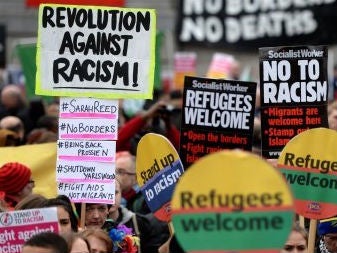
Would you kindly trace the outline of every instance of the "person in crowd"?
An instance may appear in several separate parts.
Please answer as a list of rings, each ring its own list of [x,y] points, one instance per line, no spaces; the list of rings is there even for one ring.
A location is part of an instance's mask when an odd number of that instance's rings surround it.
[[[109,206],[106,204],[85,203],[85,227],[86,229],[90,228],[95,229],[101,228],[106,220],[108,215]],[[80,205],[76,204],[77,212],[80,217],[81,213]]]
[[[32,173],[30,168],[23,164],[16,162],[8,162],[0,167],[0,191],[4,192],[5,196],[4,198],[7,204],[8,208],[13,209],[19,201],[32,194],[35,183],[32,177]]]
[[[306,230],[302,227],[300,225],[298,222],[294,222],[289,236],[283,248],[280,252],[281,253],[291,253],[289,252],[296,253],[308,253],[308,235]]]
[[[319,221],[318,230],[319,239],[317,247],[317,253],[337,253],[337,217],[333,217],[333,218],[326,219]]]
[[[1,119],[7,116],[15,116],[21,119],[25,130],[26,135],[33,129],[34,125],[33,119],[31,117],[32,111],[31,113],[30,108],[25,98],[21,89],[18,85],[12,84],[4,86],[1,92],[0,97],[0,119]]]
[[[329,103],[328,110],[328,120],[329,128],[333,130],[337,130],[337,101],[335,101],[330,104]]]
[[[10,130],[6,129],[0,129],[0,147],[18,146],[19,146],[21,142],[20,138],[18,134]]]
[[[23,210],[36,208],[40,208],[44,207],[48,199],[40,194],[38,194],[32,193],[20,201],[19,201],[15,207],[15,210]]]
[[[27,137],[26,144],[39,144],[52,142],[56,142],[58,139],[58,135],[55,133],[51,131],[44,128],[37,128],[35,129],[34,129],[29,133]]]
[[[90,253],[109,253],[113,252],[113,243],[111,239],[106,232],[99,228],[93,229],[95,228],[89,228],[84,230],[80,233],[88,242],[91,250]]]
[[[78,233],[71,232],[69,233],[63,233],[61,234],[62,236],[66,241],[68,246],[69,252],[70,253],[89,253],[91,252],[90,247],[90,245],[88,241],[82,234]]]
[[[21,144],[24,144],[25,131],[23,123],[19,117],[13,116],[6,116],[0,120],[0,128],[2,129],[6,129],[15,132],[19,138]]]
[[[22,248],[22,253],[68,253],[68,247],[66,242],[64,238],[61,236],[55,233],[49,232],[44,232],[33,235],[30,239],[29,239],[25,242]]]
[[[169,233],[167,224],[161,223],[154,217],[152,213],[145,215],[135,213],[131,211],[124,207],[120,206],[121,200],[121,188],[120,184],[118,180],[116,180],[115,189],[115,203],[110,206],[109,210],[109,214],[108,218],[112,220],[116,225],[124,225],[127,227],[132,229],[134,234],[140,239],[140,246],[141,252],[152,253],[157,253],[159,246],[165,242],[169,238]]]
[[[179,141],[180,133],[174,125],[170,123],[170,118],[165,116],[168,114],[163,113],[168,103],[164,100],[159,100],[151,105],[148,109],[141,112],[132,118],[119,128],[118,139],[116,145],[116,151],[129,151],[135,155],[136,153],[136,147],[139,140],[143,135],[149,132],[158,132],[158,128],[160,128],[161,133],[165,135],[172,143],[176,148],[179,147]],[[161,118],[164,121],[165,129],[161,126]]]
[[[57,196],[59,197],[48,199],[45,203],[44,207],[57,207],[57,212],[59,227],[61,233],[73,232],[77,232],[78,230],[78,224],[76,216],[74,212],[70,203],[70,200],[69,202],[64,200],[64,196]]]
[[[134,212],[139,213],[146,214],[151,212],[148,207],[138,185],[136,177],[136,159],[134,155],[127,151],[116,152],[116,175],[121,187],[122,195],[121,205]]]

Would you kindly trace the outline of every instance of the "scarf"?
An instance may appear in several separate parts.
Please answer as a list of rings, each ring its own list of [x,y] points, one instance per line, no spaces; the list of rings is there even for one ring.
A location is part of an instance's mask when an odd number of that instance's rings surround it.
[[[322,237],[319,242],[319,248],[321,253],[330,253],[330,252],[326,247],[325,243],[324,242]]]

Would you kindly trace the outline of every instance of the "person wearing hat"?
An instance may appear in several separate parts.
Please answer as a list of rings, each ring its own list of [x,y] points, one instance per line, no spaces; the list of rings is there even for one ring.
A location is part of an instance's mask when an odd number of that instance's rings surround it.
[[[5,196],[4,198],[7,204],[7,207],[10,209],[14,208],[17,203],[21,200],[27,196],[31,194],[34,187],[34,182],[31,177],[32,175],[31,171],[28,167],[23,164],[16,162],[8,162],[0,167],[0,192],[3,192]]]
[[[318,233],[320,237],[319,240],[317,248],[317,253],[337,253],[337,217],[332,217],[334,218],[325,219],[320,221],[318,227]]]

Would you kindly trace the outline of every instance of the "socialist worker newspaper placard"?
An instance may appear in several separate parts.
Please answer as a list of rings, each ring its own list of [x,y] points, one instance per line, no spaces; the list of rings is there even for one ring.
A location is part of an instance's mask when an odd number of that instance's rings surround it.
[[[328,93],[327,68],[327,48],[324,46],[300,46],[296,47],[286,47],[260,48],[260,81],[261,103],[261,125],[262,147],[262,156],[266,158],[277,159],[283,148],[291,138],[308,129],[320,127],[328,127],[327,113]]]
[[[224,149],[229,149],[238,148],[250,151],[252,148],[252,141],[254,117],[256,89],[256,83],[248,82],[226,80],[194,77],[185,77],[183,100],[183,108],[181,126],[180,149],[180,157],[185,169],[202,156]]]
[[[39,23],[37,53],[36,94],[52,96],[92,97],[103,98],[152,98],[154,75],[155,53],[156,18],[154,9],[139,9],[93,6],[71,5],[41,4],[39,10]]]

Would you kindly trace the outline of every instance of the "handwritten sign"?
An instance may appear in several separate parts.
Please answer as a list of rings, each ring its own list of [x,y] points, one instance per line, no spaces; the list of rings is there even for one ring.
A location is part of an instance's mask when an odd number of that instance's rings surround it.
[[[166,221],[171,221],[171,210],[170,203],[174,188],[181,175],[183,174],[184,170],[178,154],[173,146],[166,137],[158,134],[150,133],[142,137],[137,147],[136,165],[137,179],[138,183],[141,188],[142,193],[150,209],[159,220]],[[144,152],[145,149],[148,152]]]
[[[60,118],[58,123],[59,127],[59,139],[76,139],[99,140],[117,140],[117,136],[118,122],[117,118],[113,119],[95,119],[95,118],[83,120],[84,119],[69,119]]]
[[[97,141],[63,140],[58,140],[57,145],[58,145],[57,154],[58,158],[62,160],[74,161],[78,160],[86,161],[109,162],[115,162],[116,145],[116,141]]]
[[[60,112],[59,114],[60,118],[95,118],[118,119],[118,100],[97,99],[89,98],[80,98],[60,97]]]
[[[152,98],[154,75],[156,22],[155,9],[135,9],[73,5],[41,4],[39,8],[39,23],[37,52],[36,94],[54,96],[114,98]]]
[[[21,253],[22,245],[30,238],[36,234],[43,232],[52,232],[57,233],[59,232],[58,223],[57,210],[55,206],[50,208],[36,209],[32,209],[17,211],[4,212],[0,213],[0,252]]]
[[[94,180],[91,182],[72,183],[70,182],[58,182],[57,186],[59,194],[66,195],[74,202],[96,203],[100,203],[113,204],[115,200],[115,182],[104,183],[100,183]]]
[[[334,216],[337,212],[337,151],[336,147],[337,143],[337,134],[334,130],[323,128],[315,128],[303,132],[290,140],[284,148],[278,160],[278,167],[291,187],[294,194],[295,202],[295,209],[297,213],[307,218],[314,219],[324,219]]]
[[[177,183],[172,199],[172,220],[177,238],[185,252],[193,252],[254,253],[259,252],[278,253],[283,246],[289,234],[293,222],[294,212],[292,194],[287,184],[278,171],[261,158],[248,152],[228,150],[210,154],[200,159],[185,172]]]
[[[180,149],[180,156],[186,170],[191,164],[204,155],[224,149],[240,148],[249,151],[252,149],[252,143],[255,103],[256,89],[256,83],[216,79],[192,77],[185,77],[185,83],[183,97],[183,105],[181,126]]]
[[[88,181],[96,180],[98,181],[105,182],[103,181],[109,182],[115,179],[115,163],[96,162],[74,161],[62,160],[58,159],[56,166],[56,177],[57,181],[67,182]]]
[[[328,127],[327,113],[328,91],[327,68],[327,48],[324,46],[300,46],[296,47],[286,47],[260,48],[260,82],[261,104],[261,122],[262,144],[262,156],[271,159],[277,158],[288,141],[298,134],[308,129],[320,127]]]

